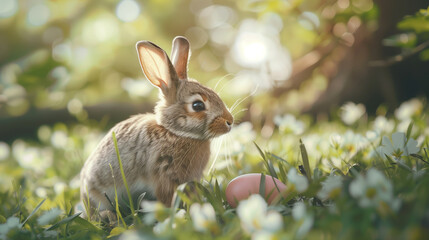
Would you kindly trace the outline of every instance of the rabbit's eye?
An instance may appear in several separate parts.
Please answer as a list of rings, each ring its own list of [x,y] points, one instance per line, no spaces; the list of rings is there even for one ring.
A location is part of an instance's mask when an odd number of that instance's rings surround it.
[[[192,104],[192,109],[196,112],[204,111],[205,109],[205,105],[202,101],[196,100],[198,101],[194,101]]]

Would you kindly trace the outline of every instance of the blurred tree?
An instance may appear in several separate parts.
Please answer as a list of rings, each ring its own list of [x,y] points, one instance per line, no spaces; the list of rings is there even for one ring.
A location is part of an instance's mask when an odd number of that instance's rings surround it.
[[[423,0],[408,2],[397,0],[392,1],[376,0],[375,2],[379,9],[379,13],[378,27],[376,31],[372,32],[366,28],[362,28],[355,36],[356,40],[354,44],[347,52],[339,64],[340,71],[332,78],[330,85],[327,90],[310,109],[311,112],[321,112],[326,111],[347,101],[363,102],[372,113],[380,104],[385,103],[393,110],[399,103],[415,96],[427,96],[429,89],[429,82],[427,81],[429,74],[429,68],[425,67],[428,63],[421,60],[418,55],[413,55],[406,59],[390,62],[388,59],[395,55],[399,54],[398,49],[387,47],[383,45],[383,40],[399,32],[397,25],[405,15],[414,15],[419,9],[428,7],[428,2]],[[420,43],[429,41],[427,34],[425,38],[419,39]]]
[[[290,0],[244,0],[234,1],[188,0],[178,1],[156,0],[139,1],[135,0],[81,1],[33,1],[3,0],[0,12],[0,132],[1,140],[11,140],[23,136],[34,136],[41,125],[57,122],[86,122],[91,119],[99,120],[107,116],[115,123],[137,112],[150,111],[156,99],[157,90],[145,80],[138,64],[134,46],[137,41],[145,39],[155,42],[168,51],[172,39],[177,35],[184,35],[190,39],[193,53],[190,63],[190,75],[210,86],[215,87],[230,107],[239,99],[247,96],[250,101],[246,118],[263,125],[273,125],[272,117],[279,113],[290,112],[303,112],[324,113],[346,101],[362,102],[372,111],[382,102],[394,107],[401,101],[416,95],[425,95],[429,89],[427,84],[428,69],[416,54],[402,61],[383,64],[401,51],[409,51],[428,39],[426,32],[415,34],[415,44],[407,48],[389,48],[382,45],[384,39],[398,32],[397,24],[406,14],[414,14],[418,9],[427,7],[427,2],[423,0],[408,2],[380,0],[324,0],[312,1]],[[238,115],[241,109],[235,108],[234,113]]]

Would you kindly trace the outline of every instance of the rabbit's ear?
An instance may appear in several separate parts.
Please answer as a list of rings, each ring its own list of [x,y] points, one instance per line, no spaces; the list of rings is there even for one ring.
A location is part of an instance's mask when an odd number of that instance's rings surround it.
[[[186,38],[181,36],[177,36],[173,41],[172,51],[171,56],[172,62],[175,69],[180,80],[181,79],[187,79],[187,71],[188,59],[190,51],[190,46],[189,42]]]
[[[136,45],[140,63],[143,71],[148,80],[154,85],[158,87],[165,93],[169,92],[168,90],[172,88],[172,82],[177,79],[177,75],[165,51],[156,45],[148,41],[139,41]]]

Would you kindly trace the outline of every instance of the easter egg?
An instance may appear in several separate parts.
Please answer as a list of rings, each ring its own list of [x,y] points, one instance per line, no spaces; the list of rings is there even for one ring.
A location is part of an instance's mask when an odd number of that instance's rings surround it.
[[[255,194],[259,194],[259,190],[261,178],[262,174],[258,173],[252,173],[250,174],[245,174],[237,177],[230,181],[227,186],[225,192],[227,201],[232,207],[236,207],[238,202],[242,200],[247,199],[250,195]],[[278,179],[268,175],[265,175],[265,198],[269,205],[279,194],[279,193],[285,190],[286,186]]]

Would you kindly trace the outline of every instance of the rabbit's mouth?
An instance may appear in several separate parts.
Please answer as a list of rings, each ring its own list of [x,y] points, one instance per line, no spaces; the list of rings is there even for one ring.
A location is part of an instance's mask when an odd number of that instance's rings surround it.
[[[219,117],[215,118],[209,126],[209,131],[213,137],[215,137],[228,133],[232,128],[233,124],[233,120],[232,116],[227,119],[224,117]]]

